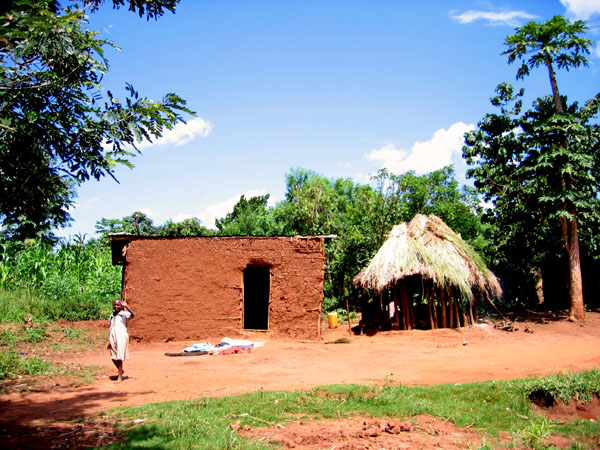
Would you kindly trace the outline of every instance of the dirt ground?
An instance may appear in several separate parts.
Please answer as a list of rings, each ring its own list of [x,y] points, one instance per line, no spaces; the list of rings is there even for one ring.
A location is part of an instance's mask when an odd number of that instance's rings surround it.
[[[17,426],[39,431],[41,436],[45,428],[60,437],[60,429],[74,419],[94,416],[113,407],[135,405],[157,402],[229,395],[262,390],[299,390],[327,384],[352,383],[375,385],[386,383],[401,383],[405,385],[424,385],[510,379],[545,375],[562,371],[577,371],[600,367],[600,313],[587,313],[584,322],[577,324],[547,316],[530,316],[528,321],[516,322],[518,330],[510,332],[496,329],[490,324],[483,323],[470,328],[423,331],[418,330],[380,332],[373,336],[350,335],[345,322],[336,329],[323,328],[323,340],[319,342],[272,338],[266,333],[247,333],[246,339],[265,342],[264,347],[255,348],[246,353],[177,357],[167,357],[164,352],[180,352],[192,342],[174,342],[131,345],[131,359],[125,363],[126,380],[119,384],[109,378],[116,373],[105,349],[90,349],[83,353],[68,355],[65,359],[72,363],[101,366],[102,375],[94,383],[78,387],[62,386],[60,380],[53,380],[48,386],[37,391],[5,394],[0,396],[0,436],[7,435],[7,429]],[[424,417],[412,424],[413,430],[437,430],[434,425],[453,428],[447,432],[457,446],[451,447],[448,440],[443,448],[466,448],[461,442],[477,442],[472,430],[458,430],[452,425],[436,419]],[[347,440],[343,447],[332,444],[326,448],[437,448],[432,439],[429,446],[418,442],[370,447],[363,443],[354,447]],[[380,422],[376,425],[358,417],[355,432],[367,437],[369,429],[379,428],[383,435],[391,435]],[[324,448],[325,443],[302,444],[302,439],[295,437],[288,447],[301,449]],[[202,342],[218,343],[223,336],[207,336]],[[107,324],[98,322],[77,325],[91,327],[103,327]],[[341,337],[348,338],[349,343],[331,343]],[[3,442],[0,437],[0,447],[16,441]],[[395,423],[390,427],[397,430],[402,425]],[[316,433],[322,436],[326,434],[322,429]],[[46,439],[49,448],[55,445]]]

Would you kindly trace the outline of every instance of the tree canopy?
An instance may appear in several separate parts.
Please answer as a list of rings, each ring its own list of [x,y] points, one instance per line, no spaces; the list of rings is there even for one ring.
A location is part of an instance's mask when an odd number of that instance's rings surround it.
[[[47,233],[53,228],[65,225],[71,219],[67,209],[74,203],[77,185],[92,178],[97,179],[108,175],[114,178],[115,167],[119,164],[131,166],[131,160],[138,152],[135,143],[160,137],[165,130],[182,121],[184,113],[192,114],[184,100],[170,92],[159,103],[140,96],[131,84],[126,84],[127,98],[121,100],[102,88],[102,76],[109,68],[104,53],[105,48],[114,44],[88,28],[86,12],[77,2],[45,0],[11,0],[0,8],[0,109],[0,222],[7,237],[24,238]],[[129,9],[147,17],[157,19],[165,10],[174,11],[176,0],[129,0]],[[89,3],[92,11],[105,2],[94,0]],[[125,5],[124,0],[113,0],[113,7],[118,8]]]
[[[475,179],[475,185],[495,207],[487,211],[487,219],[498,227],[495,240],[500,250],[498,256],[513,266],[520,265],[541,278],[540,265],[549,258],[559,258],[562,250],[555,244],[561,241],[568,265],[570,309],[570,318],[575,321],[583,317],[583,296],[579,244],[579,224],[588,226],[598,222],[598,143],[600,139],[598,126],[593,121],[598,112],[600,95],[595,96],[582,107],[575,104],[569,105],[566,97],[560,95],[554,67],[568,69],[586,65],[591,41],[579,36],[587,29],[581,21],[573,23],[557,15],[545,23],[530,22],[505,39],[509,61],[524,60],[517,73],[517,80],[526,77],[531,69],[543,65],[548,69],[552,95],[538,98],[530,110],[522,111],[523,90],[516,91],[510,84],[503,83],[498,86],[491,103],[499,109],[499,113],[486,115],[478,124],[478,129],[466,134],[463,155],[470,166],[467,175]]]

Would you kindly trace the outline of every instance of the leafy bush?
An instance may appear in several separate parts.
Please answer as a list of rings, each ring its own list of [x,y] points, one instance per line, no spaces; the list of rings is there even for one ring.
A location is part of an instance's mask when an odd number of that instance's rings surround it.
[[[337,298],[333,297],[325,297],[322,302],[322,308],[321,308],[323,313],[326,314],[329,312],[335,311],[338,307],[339,305],[339,301]]]

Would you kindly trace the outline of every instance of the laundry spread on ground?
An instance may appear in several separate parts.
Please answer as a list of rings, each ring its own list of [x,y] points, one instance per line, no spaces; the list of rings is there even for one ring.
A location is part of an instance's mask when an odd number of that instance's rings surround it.
[[[185,348],[183,352],[171,353],[165,353],[166,356],[186,356],[211,355],[222,355],[233,354],[242,352],[246,352],[250,353],[252,348],[255,348],[264,346],[264,342],[255,342],[246,340],[235,339],[224,337],[219,344],[213,345],[207,342],[195,343]]]

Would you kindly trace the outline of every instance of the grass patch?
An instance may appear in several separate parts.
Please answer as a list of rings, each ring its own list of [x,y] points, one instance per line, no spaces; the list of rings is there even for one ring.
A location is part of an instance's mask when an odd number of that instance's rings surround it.
[[[12,380],[23,375],[49,375],[53,373],[51,363],[36,357],[30,358],[25,358],[19,355],[18,351],[12,350],[0,353],[0,380]]]
[[[99,343],[105,340],[104,334],[90,329],[81,330],[73,327],[65,327],[57,324],[51,325],[39,324],[32,327],[26,327],[6,326],[0,329],[0,391],[28,389],[39,385],[44,382],[56,383],[56,380],[43,380],[48,377],[64,377],[70,385],[79,385],[91,382],[98,371],[99,367],[87,367],[79,366],[65,362],[53,362],[52,359],[58,360],[61,353],[82,350],[89,347],[98,347]]]
[[[589,402],[595,394],[595,396],[600,396],[600,370],[592,370],[587,372],[575,373],[563,373],[539,379],[535,379],[526,383],[524,388],[525,392],[529,399],[543,406],[552,406],[558,401],[568,404],[572,398]]]
[[[118,295],[107,296],[100,298],[75,292],[60,292],[56,294],[47,292],[40,289],[16,288],[9,291],[0,289],[0,323],[24,323],[27,316],[31,316],[36,323],[50,323],[62,319],[71,321],[107,318],[112,311],[112,299]]]
[[[553,377],[532,380],[521,380],[453,385],[407,387],[390,382],[382,387],[351,385],[322,386],[306,392],[260,392],[231,397],[201,399],[192,401],[168,402],[120,409],[113,411],[124,428],[126,442],[112,445],[108,448],[168,448],[261,449],[274,448],[262,442],[251,441],[233,432],[228,425],[238,420],[254,428],[279,424],[285,426],[286,422],[300,420],[336,419],[359,414],[374,417],[399,417],[405,419],[421,414],[436,416],[462,427],[469,427],[486,434],[481,448],[500,448],[525,446],[534,449],[548,449],[546,439],[552,436],[564,436],[572,440],[572,448],[594,448],[592,443],[589,447],[582,438],[590,439],[596,444],[600,438],[600,426],[597,422],[578,420],[558,424],[536,414],[531,409],[526,390],[534,384],[552,383]],[[598,370],[570,375],[582,384],[593,384],[597,381]],[[500,443],[499,431],[509,431],[514,439]],[[143,423],[134,426],[136,420]]]

